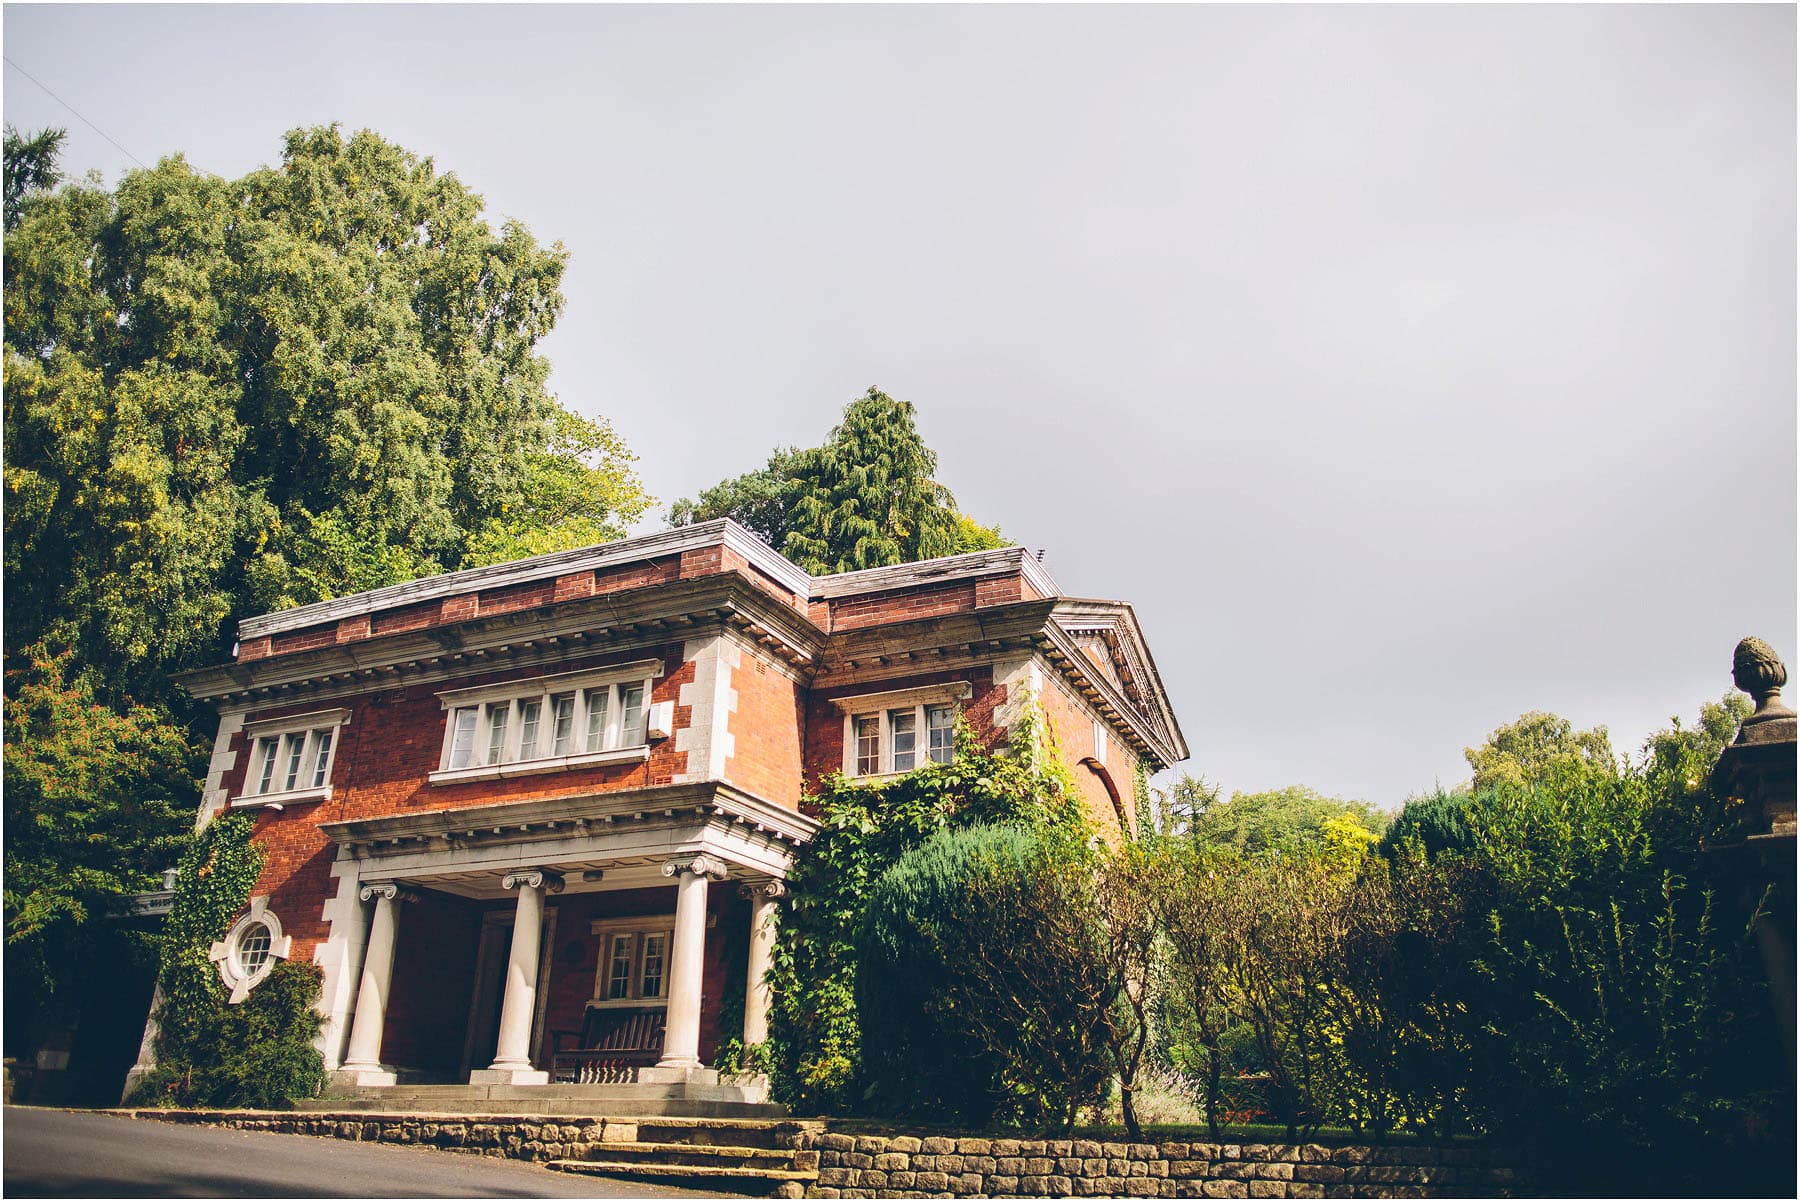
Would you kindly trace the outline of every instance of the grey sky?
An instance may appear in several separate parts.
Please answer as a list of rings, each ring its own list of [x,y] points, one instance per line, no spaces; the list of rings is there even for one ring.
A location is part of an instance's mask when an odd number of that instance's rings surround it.
[[[614,421],[663,504],[762,462],[775,443],[817,443],[844,404],[872,383],[912,402],[963,508],[1037,548],[1067,590],[1135,602],[1202,773],[1238,790],[1298,782],[1384,804],[1467,775],[1460,750],[1529,708],[1609,727],[1620,750],[1727,688],[1732,645],[1752,632],[1795,654],[1795,11],[1784,7],[730,7],[7,7],[5,53],[147,163],[174,151],[221,175],[277,160],[284,129],[332,121],[374,129],[460,175],[505,214],[572,251],[565,315],[546,347],[563,401]],[[69,126],[66,166],[115,178],[130,162],[8,65],[5,118],[18,127]]]

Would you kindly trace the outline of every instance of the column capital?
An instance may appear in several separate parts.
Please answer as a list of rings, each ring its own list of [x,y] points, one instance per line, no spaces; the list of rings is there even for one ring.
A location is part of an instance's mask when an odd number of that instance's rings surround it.
[[[512,870],[503,875],[501,882],[502,888],[509,890],[523,886],[533,888],[542,888],[547,892],[553,894],[563,891],[564,883],[562,876],[548,869],[536,868]]]
[[[366,901],[381,899],[406,903],[416,902],[420,899],[417,893],[403,888],[396,882],[374,882],[361,886],[359,893],[361,900]]]
[[[722,881],[726,878],[728,870],[723,862],[709,855],[700,854],[682,856],[665,863],[662,868],[663,875],[670,877],[678,877],[684,874],[700,876],[716,881]]]
[[[776,900],[786,895],[788,891],[784,881],[773,878],[761,881],[748,882],[739,886],[738,893],[741,898],[752,900]]]

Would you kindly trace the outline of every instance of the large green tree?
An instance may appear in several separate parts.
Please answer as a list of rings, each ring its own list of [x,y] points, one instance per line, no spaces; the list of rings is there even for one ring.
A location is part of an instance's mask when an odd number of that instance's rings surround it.
[[[1615,765],[1610,741],[1605,727],[1576,731],[1568,720],[1547,712],[1531,711],[1492,732],[1479,748],[1465,749],[1464,755],[1473,772],[1472,789],[1479,791],[1505,785],[1528,786],[1546,778],[1552,771],[1576,765],[1591,765],[1609,769]]]
[[[1221,803],[1218,786],[1183,776],[1168,790],[1174,826],[1184,838],[1204,847],[1230,848],[1250,856],[1269,851],[1309,855],[1330,852],[1346,824],[1374,839],[1385,830],[1389,816],[1366,802],[1329,797],[1301,784],[1257,792],[1237,792]]]
[[[495,229],[482,216],[482,200],[455,177],[374,134],[327,127],[287,134],[280,163],[231,180],[198,172],[178,155],[125,175],[114,190],[89,181],[54,189],[56,137],[6,137],[4,452],[8,836],[6,855],[8,967],[46,965],[45,949],[149,879],[159,841],[178,830],[195,799],[192,752],[210,733],[168,684],[169,672],[226,657],[237,618],[466,566],[618,537],[649,504],[611,427],[560,408],[545,386],[549,365],[535,347],[559,315],[565,254],[511,221]],[[82,838],[114,845],[115,875],[66,878],[55,870]],[[165,814],[144,798],[171,799]]]
[[[872,388],[846,408],[842,420],[818,448],[776,448],[765,466],[702,491],[696,500],[681,499],[670,508],[670,522],[677,526],[724,517],[733,517],[813,575],[885,566],[1007,545],[998,529],[983,526],[960,511],[951,492],[934,478],[938,460],[918,432],[914,406]]]

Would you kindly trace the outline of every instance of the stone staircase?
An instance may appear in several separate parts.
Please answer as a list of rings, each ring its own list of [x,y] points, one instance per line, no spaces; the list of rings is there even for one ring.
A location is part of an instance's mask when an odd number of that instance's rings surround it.
[[[819,1152],[799,1147],[818,1124],[797,1122],[738,1122],[723,1118],[630,1123],[608,1120],[602,1142],[588,1145],[579,1158],[552,1160],[546,1167],[564,1172],[668,1183],[739,1194],[796,1198],[818,1179]]]

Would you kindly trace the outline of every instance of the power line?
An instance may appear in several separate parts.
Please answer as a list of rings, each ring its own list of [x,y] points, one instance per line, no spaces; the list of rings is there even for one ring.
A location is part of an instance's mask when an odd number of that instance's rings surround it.
[[[28,72],[8,56],[1,56],[6,63],[18,71],[109,143],[142,168],[148,169],[147,165],[103,130],[56,94],[50,88]]]

